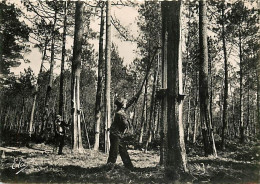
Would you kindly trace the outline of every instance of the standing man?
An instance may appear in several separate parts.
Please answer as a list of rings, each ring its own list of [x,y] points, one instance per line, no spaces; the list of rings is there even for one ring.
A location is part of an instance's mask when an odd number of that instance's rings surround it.
[[[107,163],[110,164],[115,164],[116,162],[117,157],[118,153],[118,151],[120,155],[125,167],[129,169],[133,169],[134,168],[128,153],[127,150],[125,142],[122,139],[127,130],[129,130],[129,123],[127,120],[125,110],[124,110],[126,106],[126,100],[122,98],[115,100],[115,104],[117,107],[113,122],[110,129],[110,140],[111,144],[109,153],[109,157]]]
[[[68,124],[67,124],[63,121],[61,116],[59,115],[56,116],[55,125],[55,134],[56,140],[55,151],[57,147],[59,147],[58,154],[59,155],[63,154],[62,153],[62,150],[64,145],[65,133],[65,128],[68,127]]]

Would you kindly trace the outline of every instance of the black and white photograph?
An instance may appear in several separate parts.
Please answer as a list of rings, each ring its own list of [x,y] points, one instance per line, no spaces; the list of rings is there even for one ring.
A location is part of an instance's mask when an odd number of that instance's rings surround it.
[[[117,183],[136,184],[140,183],[205,184],[260,184],[260,63],[259,20],[260,2],[256,0],[125,0],[0,0],[0,183]]]

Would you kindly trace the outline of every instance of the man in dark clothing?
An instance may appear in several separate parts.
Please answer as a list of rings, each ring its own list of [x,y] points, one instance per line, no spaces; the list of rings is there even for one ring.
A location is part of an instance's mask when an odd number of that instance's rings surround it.
[[[63,154],[62,153],[62,150],[64,145],[65,133],[65,128],[68,127],[68,123],[67,125],[64,121],[63,122],[61,116],[59,115],[56,116],[55,127],[56,143],[55,148],[59,147],[58,154],[59,155]]]
[[[129,122],[127,121],[126,114],[124,110],[124,109],[126,105],[126,100],[124,99],[119,99],[115,101],[115,105],[117,106],[116,113],[114,117],[114,120],[110,128],[110,143],[111,143],[108,161],[107,162],[108,164],[112,164],[116,163],[117,156],[119,151],[119,153],[124,164],[126,168],[130,169],[134,168],[128,153],[127,150],[126,145],[123,139],[123,137],[126,132],[129,128]]]

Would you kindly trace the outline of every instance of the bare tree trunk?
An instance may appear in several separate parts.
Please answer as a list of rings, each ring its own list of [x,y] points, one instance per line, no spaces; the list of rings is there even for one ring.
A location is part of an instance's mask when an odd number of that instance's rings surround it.
[[[139,137],[139,144],[142,144],[143,142],[143,138],[145,123],[147,118],[146,115],[146,111],[147,95],[147,89],[148,81],[146,80],[145,82],[144,95],[142,110],[141,123],[141,127]]]
[[[85,116],[83,111],[81,111],[81,115],[83,120],[82,122],[84,126],[86,139],[87,139],[88,147],[90,150],[91,148],[91,147],[88,134],[87,123],[85,120]]]
[[[250,128],[249,130],[250,122],[250,98],[249,94],[250,96],[249,82],[248,80],[247,93],[247,118],[246,131],[246,135],[248,138],[249,134],[249,132]],[[248,78],[249,80],[249,70],[247,74]]]
[[[211,120],[209,112],[209,106],[208,99],[209,101],[208,90],[208,56],[207,37],[207,33],[206,12],[206,2],[207,1],[203,0],[199,2],[199,34],[200,56],[200,62],[199,81],[200,85],[199,86],[200,108],[200,115],[201,125],[203,137],[205,156],[211,155],[212,154],[214,156],[218,156],[217,155],[214,138],[212,128]]]
[[[46,96],[45,94],[44,112],[42,118],[42,123],[40,132],[41,136],[42,134],[46,135],[49,133],[46,131],[45,130],[48,123],[50,107],[48,106],[50,105],[49,103],[51,95],[52,88],[53,82],[53,71],[55,63],[54,58],[55,50],[54,52],[55,42],[55,29],[57,18],[57,10],[55,10],[54,17],[54,21],[52,26],[52,30],[51,47],[51,57],[49,73],[49,82],[47,87]],[[43,138],[46,139],[46,137]]]
[[[147,131],[148,119],[148,93],[147,89],[148,91],[148,86],[149,82],[147,78],[147,85],[145,89],[146,98],[145,102],[144,106],[145,105],[144,107],[145,111],[144,111],[145,113],[144,116],[145,114],[144,118],[145,116],[144,121],[144,134],[147,135]]]
[[[158,103],[158,107],[157,120],[157,125],[155,129],[155,134],[157,137],[160,136],[160,128],[161,130],[160,124],[161,116],[160,118],[161,112],[161,110],[159,109],[161,109],[159,104]]]
[[[260,53],[258,50],[257,58],[258,56],[257,63],[257,69],[256,67],[257,75],[257,110],[256,108],[257,112],[257,121],[255,125],[255,130],[256,132],[260,132],[258,131],[256,131],[257,128],[259,131],[260,126],[259,128],[260,124]]]
[[[133,129],[132,130],[134,131],[136,127],[136,126],[135,122],[137,118],[136,110],[136,106],[134,106],[133,111],[134,111],[133,114],[131,124],[132,122],[132,127]]]
[[[190,127],[191,129],[190,122],[190,110],[191,106],[190,108],[191,104],[190,105],[191,101],[190,97],[191,93],[189,93],[188,104],[188,113],[187,117],[188,115],[187,120],[187,141],[190,141]]]
[[[182,21],[181,17],[182,13],[182,7],[181,0],[178,2],[180,3],[179,8],[179,27],[178,54],[178,100],[178,123],[174,126],[176,126],[174,132],[173,131],[174,134],[179,133],[178,137],[179,139],[177,143],[175,144],[178,146],[180,146],[180,150],[177,150],[181,153],[179,153],[182,158],[178,158],[180,159],[178,164],[181,168],[181,171],[183,168],[186,173],[188,171],[187,166],[187,159],[185,145],[185,138],[183,122],[183,113],[184,97],[183,76],[182,49]],[[172,79],[172,77],[167,77],[170,79]],[[170,82],[170,81],[171,80],[167,81]]]
[[[22,111],[20,117],[18,121],[18,125],[17,134],[20,134],[21,133],[22,121],[24,120],[25,106],[25,101],[23,96],[22,101]]]
[[[102,91],[102,87],[103,69],[103,43],[104,25],[104,18],[103,16],[104,8],[103,4],[100,5],[101,11],[100,29],[99,46],[99,52],[98,69],[98,73],[97,90],[96,95],[95,114],[95,122],[96,120],[95,127],[95,137],[94,150],[98,150],[99,148],[100,127],[101,117],[101,105]]]
[[[158,102],[155,102],[154,113],[153,114],[153,118],[154,124],[153,122],[154,125],[152,133],[152,138],[154,139],[156,136],[158,132],[158,128],[159,124],[157,123],[159,123],[158,118],[159,111]]]
[[[224,14],[225,13],[224,6],[225,6],[223,2],[222,5],[222,40],[223,44],[224,60],[224,72],[225,70],[224,86],[223,107],[223,119],[222,124],[223,122],[222,131],[222,139],[221,146],[223,151],[225,148],[225,140],[227,124],[227,108],[228,90],[228,64],[227,57],[226,44],[226,40],[225,35],[226,35],[225,31],[225,27],[224,22],[225,21]]]
[[[76,3],[75,22],[74,43],[73,53],[72,70],[72,83],[71,87],[72,91],[71,100],[72,116],[73,136],[73,152],[83,152],[82,140],[81,133],[81,124],[80,111],[81,113],[80,104],[80,83],[81,61],[82,45],[83,27],[83,18],[84,2],[82,1],[77,1]]]
[[[196,71],[196,75],[195,90],[195,99],[194,103],[195,107],[194,112],[194,122],[193,137],[193,143],[197,142],[196,141],[197,133],[197,129],[199,128],[197,128],[199,116],[198,118],[198,80],[197,73]]]
[[[232,121],[233,127],[233,129],[234,133],[233,131],[234,135],[234,138],[236,138],[236,130],[235,115],[235,93],[233,93],[232,98],[232,119],[233,123]]]
[[[243,111],[243,73],[242,64],[243,60],[242,47],[242,40],[240,31],[241,27],[239,30],[239,49],[240,65],[239,63],[240,69],[240,81],[239,79],[240,85],[240,90],[239,95],[240,93],[239,100],[239,113],[240,121],[239,119],[240,125],[239,124],[240,133],[240,142],[243,143],[244,141],[244,128]]]
[[[64,17],[63,30],[62,47],[62,52],[61,65],[60,82],[60,86],[59,103],[59,115],[61,115],[64,119],[64,111],[63,113],[64,105],[64,68],[66,52],[66,44],[67,20],[67,1],[65,1],[64,4]]]
[[[157,136],[159,124],[159,117],[158,119],[159,113],[159,106],[158,101],[159,100],[155,99],[154,115],[153,119],[154,119],[153,135],[152,135],[154,139]],[[159,76],[160,60],[160,55],[158,52],[158,71],[157,82],[155,92],[158,90],[159,84],[159,80],[160,80]]]
[[[111,1],[109,0],[107,1],[106,18],[106,40],[105,59],[106,64],[105,71],[105,153],[108,153],[110,148],[110,133],[109,131],[111,123],[111,109],[110,96],[111,72]]]
[[[40,69],[38,76],[36,85],[35,90],[34,96],[33,99],[33,103],[30,117],[29,128],[29,136],[31,137],[33,131],[33,127],[34,115],[36,104],[38,93],[39,87],[39,83],[43,68],[43,64],[46,56],[46,53],[48,41],[48,37],[46,35],[45,43],[43,51],[43,53]]]
[[[68,110],[67,105],[68,107],[67,102],[67,90],[69,81],[67,79],[64,87],[64,104],[63,109],[64,107],[63,112],[64,112],[63,116],[65,117],[63,117],[66,123],[67,121],[68,123],[68,113],[67,115]]]
[[[165,94],[161,102],[161,110],[160,129],[160,165],[165,165],[167,153],[166,151],[167,143],[166,137],[167,127],[167,99]],[[162,89],[165,90],[167,89],[167,51],[168,39],[167,22],[166,23],[167,19],[166,18],[167,12],[163,11],[162,12]]]
[[[158,74],[159,68],[159,61],[158,59],[157,68],[154,72],[154,79],[153,84],[152,95],[151,99],[150,112],[150,116],[148,128],[149,128],[148,132],[148,136],[145,147],[145,151],[147,151],[149,143],[151,142],[152,136],[152,127],[153,117],[153,113],[155,113],[155,93],[157,81]]]
[[[183,94],[182,73],[182,61],[180,57],[181,43],[181,3],[180,1],[173,1],[169,2],[162,2],[162,8],[163,24],[166,24],[166,29],[168,33],[167,52],[167,87],[166,98],[168,102],[167,105],[167,149],[165,166],[166,168],[166,175],[172,179],[178,179],[178,175],[188,171],[186,164],[187,164],[185,147],[184,138],[184,131],[182,121],[182,112]],[[163,28],[163,34],[165,34],[164,30]],[[177,70],[177,69],[179,69],[179,74]],[[179,84],[176,82],[179,81]]]
[[[209,57],[208,61],[209,63],[209,70],[210,86],[210,100],[209,98],[210,108],[209,106],[210,110],[210,114],[212,125],[213,126],[214,126],[213,122],[213,84],[212,69],[212,58]],[[213,128],[213,133],[214,131],[214,127]],[[210,57],[210,54],[209,55]]]
[[[8,124],[8,120],[11,112],[9,111],[11,111],[10,108],[11,107],[8,107],[6,113],[5,112],[4,123],[4,127],[3,125],[4,130],[7,130]]]
[[[0,37],[0,78],[2,78],[4,74],[4,69],[3,54],[3,35],[1,32]],[[1,23],[3,20],[3,19],[1,16],[0,19]],[[0,90],[2,88],[1,86]]]

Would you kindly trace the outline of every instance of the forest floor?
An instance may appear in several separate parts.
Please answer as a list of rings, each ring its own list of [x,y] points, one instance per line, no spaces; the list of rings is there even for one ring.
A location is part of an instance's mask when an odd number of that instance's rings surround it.
[[[87,183],[172,183],[164,175],[164,171],[163,167],[158,165],[159,161],[159,151],[148,151],[145,153],[139,150],[129,150],[129,154],[135,167],[133,171],[125,169],[119,156],[115,168],[111,170],[106,167],[107,154],[87,149],[83,154],[71,154],[70,149],[65,146],[63,155],[57,155],[52,153],[53,149],[51,146],[43,144],[33,144],[30,148],[26,147],[7,147],[9,146],[0,147],[1,153],[0,174],[0,181],[6,183],[55,183],[59,182],[64,183],[72,183],[76,182]],[[234,142],[229,144],[225,152],[219,151],[217,158],[209,157],[203,157],[202,152],[200,147],[189,151],[188,158],[188,165],[190,176],[185,180],[178,183],[245,183],[249,184],[256,183],[260,183],[259,176],[259,159],[260,143],[254,142],[249,142],[243,145]]]

